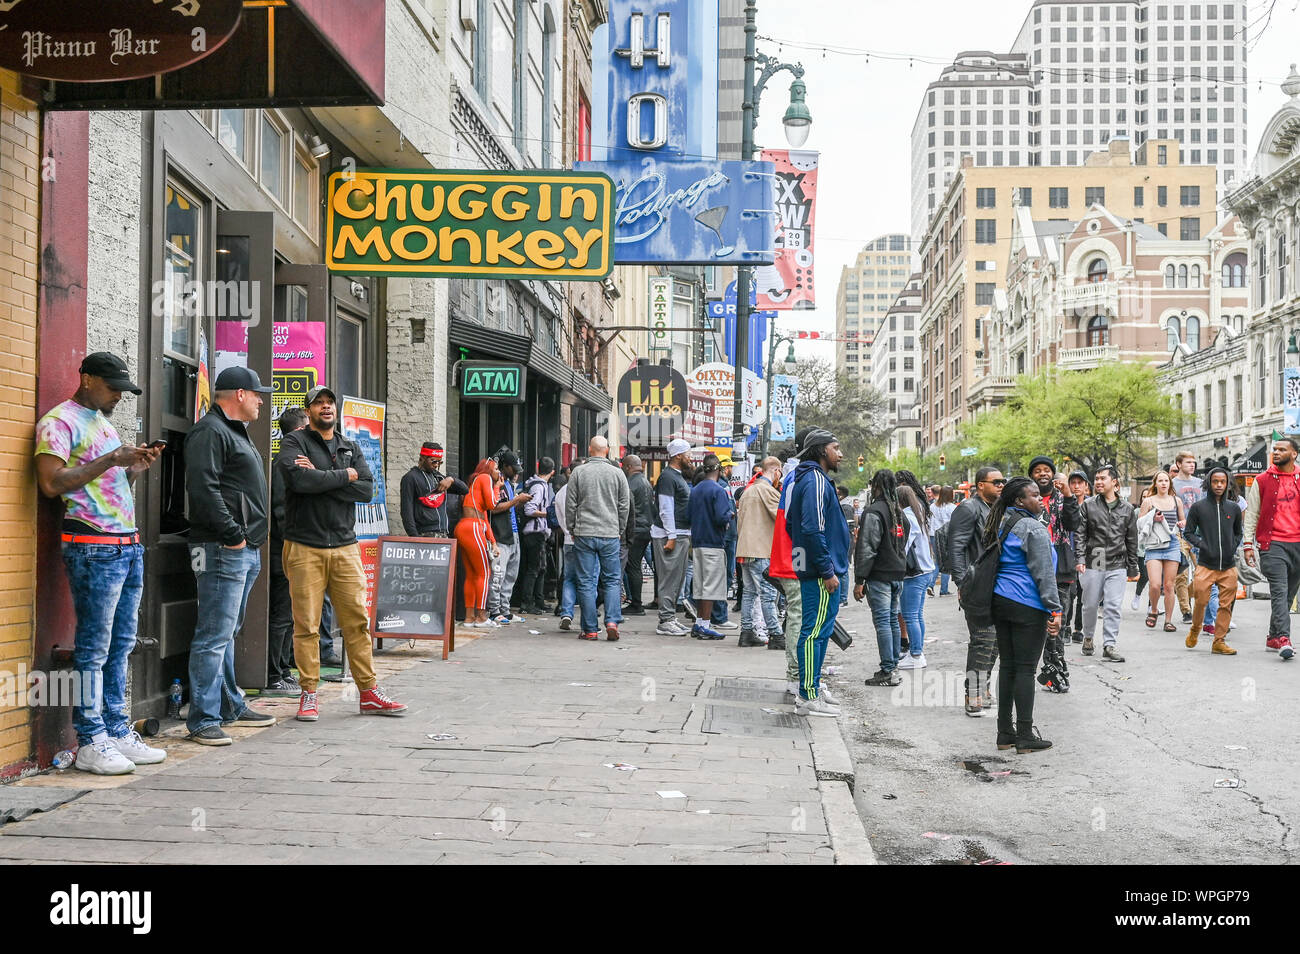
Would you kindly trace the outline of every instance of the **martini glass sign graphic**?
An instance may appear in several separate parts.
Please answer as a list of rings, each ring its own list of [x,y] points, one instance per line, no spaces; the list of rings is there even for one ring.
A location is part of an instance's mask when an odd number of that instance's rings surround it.
[[[660,172],[650,171],[630,183],[620,179],[617,184],[617,196],[616,221],[619,226],[644,222],[637,232],[631,233],[619,230],[615,239],[616,244],[637,243],[657,233],[665,225],[669,208],[675,204],[689,210],[701,203],[709,192],[729,184],[730,178],[716,169],[683,188],[667,191],[667,176]],[[734,244],[727,244],[722,229],[730,206],[722,205],[706,208],[694,216],[695,222],[715,234],[722,245],[714,250],[713,255],[720,258],[732,254],[735,250]]]

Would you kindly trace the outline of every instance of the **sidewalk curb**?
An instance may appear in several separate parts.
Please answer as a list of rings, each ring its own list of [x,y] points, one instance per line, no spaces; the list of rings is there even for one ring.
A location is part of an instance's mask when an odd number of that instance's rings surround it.
[[[853,789],[855,769],[838,720],[809,719],[812,751],[825,820],[830,836],[836,864],[873,865],[877,862],[854,799]]]

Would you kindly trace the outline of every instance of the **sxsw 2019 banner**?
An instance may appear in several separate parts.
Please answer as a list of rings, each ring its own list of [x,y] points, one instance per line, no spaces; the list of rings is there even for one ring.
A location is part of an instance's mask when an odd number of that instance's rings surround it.
[[[774,163],[776,179],[776,257],[773,265],[756,267],[754,275],[758,310],[802,310],[815,308],[814,281],[814,229],[819,155],[816,151],[796,150],[763,150],[760,158]]]

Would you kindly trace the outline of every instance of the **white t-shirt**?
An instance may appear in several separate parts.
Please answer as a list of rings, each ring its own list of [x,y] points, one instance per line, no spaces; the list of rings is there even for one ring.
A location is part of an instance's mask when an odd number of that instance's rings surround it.
[[[931,550],[928,536],[922,532],[920,524],[910,507],[903,507],[902,511],[909,524],[909,535],[905,545],[905,554],[915,548],[918,564],[922,575],[932,573],[936,567]]]
[[[932,507],[930,523],[930,529],[932,535],[942,527],[948,524],[957,506],[953,503],[947,504],[936,504]]]

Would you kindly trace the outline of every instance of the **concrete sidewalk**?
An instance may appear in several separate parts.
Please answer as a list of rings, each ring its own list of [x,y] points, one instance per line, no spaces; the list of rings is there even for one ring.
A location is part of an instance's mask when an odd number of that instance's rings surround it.
[[[359,716],[337,687],[323,688],[319,723],[293,722],[296,699],[261,706],[287,721],[266,730],[245,730],[229,748],[203,749],[178,737],[167,739],[169,762],[120,779],[98,779],[70,770],[20,782],[94,788],[67,806],[0,828],[0,859],[7,861],[210,863],[555,862],[868,862],[873,860],[845,781],[853,770],[834,720],[799,720],[783,696],[784,653],[736,647],[735,633],[719,644],[655,635],[653,615],[627,621],[622,641],[589,643],[559,631],[553,618],[530,620],[461,644],[447,664],[433,642],[376,655],[384,687],[411,708],[403,720]]]

